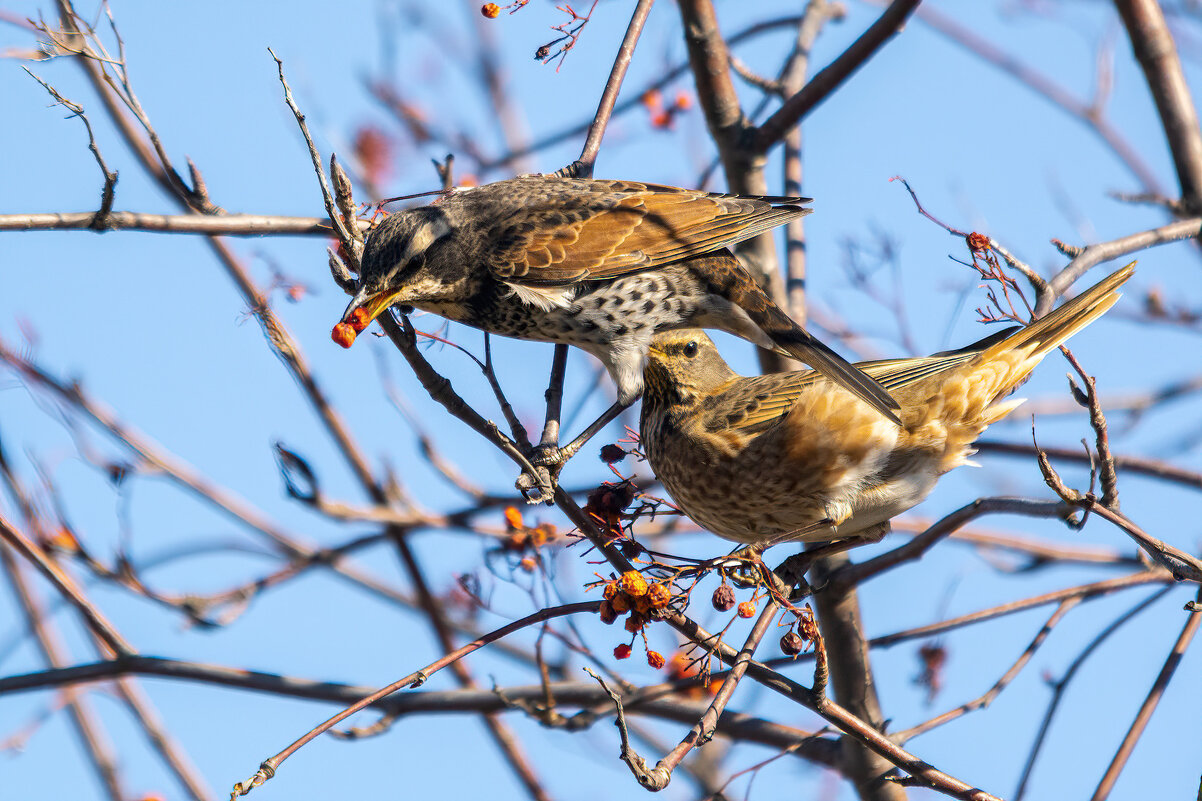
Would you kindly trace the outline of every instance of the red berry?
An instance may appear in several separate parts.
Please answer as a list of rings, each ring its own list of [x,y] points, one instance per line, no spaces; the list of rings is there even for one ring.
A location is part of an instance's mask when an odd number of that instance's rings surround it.
[[[654,669],[658,670],[664,667],[666,661],[663,655],[655,651],[647,651],[647,659],[648,665]]]
[[[628,658],[631,655],[632,649],[629,644],[621,644],[616,647],[613,653],[615,658],[620,660]]]

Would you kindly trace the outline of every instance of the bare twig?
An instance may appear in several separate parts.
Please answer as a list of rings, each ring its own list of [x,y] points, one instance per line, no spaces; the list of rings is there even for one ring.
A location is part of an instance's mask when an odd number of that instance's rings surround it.
[[[639,0],[634,11],[623,40],[616,55],[612,69],[593,120],[589,126],[587,138],[579,159],[560,173],[577,177],[591,177],[603,137],[640,35],[655,0]]]

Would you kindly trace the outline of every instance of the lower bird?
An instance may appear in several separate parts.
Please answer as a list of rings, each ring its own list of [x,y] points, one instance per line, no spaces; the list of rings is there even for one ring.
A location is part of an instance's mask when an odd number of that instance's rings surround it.
[[[1026,327],[1008,329],[963,348],[926,357],[865,362],[856,365],[885,386],[900,405],[901,428],[886,421],[856,397],[811,370],[746,377],[735,374],[702,331],[679,330],[658,335],[650,345],[639,437],[650,466],[677,504],[695,522],[721,537],[762,547],[782,541],[818,541],[883,535],[890,519],[929,496],[940,476],[969,460],[972,443],[986,427],[1012,412],[1023,400],[1007,398],[1048,352],[1103,314],[1119,297],[1117,289],[1134,274],[1132,263]]]
[[[575,345],[597,356],[617,384],[617,404],[585,433],[590,433],[640,396],[648,345],[655,332],[686,327],[716,328],[811,365],[896,423],[896,402],[876,383],[801,328],[770,300],[728,247],[808,213],[807,198],[723,195],[637,182],[526,176],[451,193],[432,204],[391,214],[367,237],[357,291],[333,332],[334,340],[348,348],[362,329],[392,305],[412,306],[500,335]]]

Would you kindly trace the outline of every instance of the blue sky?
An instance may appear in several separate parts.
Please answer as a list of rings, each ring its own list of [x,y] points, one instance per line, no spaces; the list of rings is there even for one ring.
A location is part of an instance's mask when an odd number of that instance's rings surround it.
[[[984,336],[971,309],[983,302],[959,242],[918,214],[894,175],[906,176],[930,211],[958,227],[988,232],[1046,275],[1063,263],[1048,239],[1081,244],[1125,235],[1166,221],[1156,208],[1118,203],[1106,193],[1137,188],[1129,174],[1085,127],[916,20],[805,122],[806,193],[817,198],[807,224],[811,298],[867,336],[874,354],[902,354],[895,319],[851,285],[843,269],[845,241],[888,238],[897,261],[877,274],[888,292],[902,292],[917,349],[927,353]],[[277,439],[309,458],[331,498],[366,500],[209,250],[197,238],[139,233],[0,233],[0,336],[12,347],[34,331],[37,362],[83,387],[132,425],[308,542],[333,545],[373,529],[333,525],[284,497],[271,448]],[[136,91],[176,163],[195,160],[216,203],[233,212],[317,216],[321,197],[266,48],[277,52],[324,153],[347,154],[358,126],[391,124],[362,83],[380,72],[401,83],[432,119],[464,124],[490,152],[502,149],[495,122],[482,105],[473,41],[475,4],[364,3],[202,4],[114,3]],[[93,584],[92,597],[142,652],[368,686],[387,683],[437,656],[424,622],[317,571],[262,596],[228,628],[201,632],[126,592]],[[34,458],[52,472],[72,520],[97,555],[125,546],[136,561],[161,560],[146,576],[165,591],[206,593],[251,579],[279,565],[262,540],[159,477],[139,477],[116,488],[80,457],[53,404],[0,371],[0,436],[25,480],[35,484]],[[297,237],[234,241],[262,286],[276,268],[313,288],[298,304],[274,294],[275,305],[375,467],[389,465],[423,506],[436,510],[466,503],[419,457],[413,430],[389,404],[379,380],[381,363],[445,455],[492,492],[511,488],[511,465],[432,403],[384,341],[368,338],[344,352],[328,336],[346,301],[327,277],[323,239]],[[256,797],[304,798],[337,790],[388,796],[439,793],[523,797],[476,721],[453,715],[406,720],[382,737],[350,744],[323,738],[294,757]],[[1096,48],[1110,41],[1117,61],[1107,114],[1168,188],[1175,185],[1162,133],[1124,34],[1108,5],[1073,3],[1043,6],[931,3],[1083,97],[1092,93]],[[1078,796],[1100,776],[1182,623],[1189,588],[1178,588],[1099,650],[1070,691],[1033,785],[1035,798]],[[1048,696],[1040,674],[1058,675],[1091,637],[1147,589],[1077,608],[994,706],[910,743],[912,750],[944,771],[1008,797]],[[101,184],[83,132],[11,58],[0,64],[0,213],[93,210]],[[1107,396],[1137,392],[1199,373],[1198,334],[1128,322],[1149,287],[1196,309],[1202,300],[1197,250],[1179,243],[1146,252],[1124,302],[1071,344]],[[147,678],[143,684],[217,795],[334,709],[323,705]],[[590,117],[627,20],[627,4],[603,3],[559,72],[530,58],[561,17],[547,2],[493,22],[510,89],[535,138]],[[923,560],[863,587],[865,628],[875,635],[1117,573],[1080,566],[1008,576],[961,546],[944,544]],[[932,709],[925,707],[913,642],[873,655],[884,707],[900,729],[986,690],[1052,611],[1044,608],[949,635],[948,684]],[[1189,653],[1112,798],[1185,797],[1197,790],[1198,648]],[[695,108],[669,132],[653,130],[641,109],[612,122],[596,175],[694,186],[713,152]],[[509,716],[556,798],[609,798],[636,794],[608,724],[571,736]],[[35,731],[22,753],[0,753],[0,780],[23,798],[89,798],[101,795],[60,712]],[[116,209],[174,212],[113,133],[74,64],[58,60],[29,66],[89,112],[110,167],[120,170]],[[1196,393],[1128,425],[1114,417],[1114,449],[1198,468],[1202,404]],[[935,518],[985,493],[1050,497],[1032,461],[983,456],[984,469],[951,474],[916,514]],[[1153,534],[1196,553],[1200,495],[1125,476],[1123,510]],[[93,694],[131,790],[180,797],[119,705],[103,692]],[[525,420],[539,421],[550,346],[495,340],[502,381]],[[685,57],[675,7],[656,6],[631,68],[627,92],[636,91]],[[484,545],[463,533],[427,532],[412,539],[436,589],[482,566]],[[988,518],[983,526],[1065,543],[1128,547],[1124,535],[1096,520],[1081,533],[1039,520]],[[0,675],[41,667],[9,595],[0,598]],[[820,771],[782,759],[757,777],[750,796],[822,791],[831,782]],[[527,613],[542,599],[517,580],[484,574],[495,608],[481,620],[486,629]],[[387,193],[423,192],[437,185],[429,160],[446,147],[405,145]],[[471,361],[450,349],[432,349],[430,359],[488,416],[498,416]],[[875,19],[875,8],[851,2],[845,22],[827,26],[812,59],[822,66]],[[569,364],[568,408],[583,403],[577,426],[610,403],[610,385],[586,397],[595,364],[575,353]],[[49,693],[0,698],[0,737],[11,735],[54,705]],[[1082,414],[1040,417],[1040,442],[1072,446],[1089,433]],[[801,4],[719,3],[724,31],[798,8]],[[1021,392],[1031,399],[1064,398],[1064,361],[1053,355]],[[483,653],[469,663],[481,684],[530,681],[529,670]],[[786,33],[766,36],[737,52],[751,67],[771,71],[791,42]],[[579,599],[594,568],[572,551],[555,558],[558,584]],[[602,481],[607,473],[588,450],[563,473],[569,487]],[[574,138],[538,154],[531,168],[550,171],[574,159],[582,142]],[[360,564],[392,582],[401,569],[388,547],[361,553]],[[737,698],[740,708],[780,717],[766,693],[748,685]],[[77,662],[90,661],[89,646],[68,614],[57,615]],[[990,436],[1028,442],[1030,417],[1021,412]],[[711,556],[727,544],[695,535],[681,539],[678,552]],[[85,439],[109,459],[123,458],[121,447],[85,424]],[[745,373],[755,369],[748,348],[723,339],[723,353]],[[0,26],[0,48],[30,47],[25,31]],[[16,2],[3,7],[16,16],[52,15],[42,4]],[[1187,79],[1200,86],[1198,48],[1184,47]],[[737,770],[770,755],[747,746],[729,763]],[[600,653],[618,640],[581,621]],[[460,327],[452,337],[480,353],[480,334]],[[681,775],[666,792],[673,799],[695,795]],[[556,510],[539,508],[526,517],[566,525]],[[651,633],[660,650],[673,650],[669,631]],[[1064,478],[1082,487],[1085,473],[1066,465]],[[780,166],[772,159],[768,183],[778,191]],[[660,735],[673,742],[684,730],[663,725]],[[782,722],[814,726],[799,710]],[[746,108],[759,93],[740,84]]]

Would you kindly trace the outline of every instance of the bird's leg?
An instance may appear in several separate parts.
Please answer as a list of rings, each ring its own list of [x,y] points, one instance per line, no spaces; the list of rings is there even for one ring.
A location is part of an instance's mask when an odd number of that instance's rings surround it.
[[[762,554],[765,546],[757,544],[741,547],[731,552],[724,561],[732,561],[736,563],[735,569],[730,578],[736,586],[745,587],[757,586],[762,583],[762,578],[757,568],[762,567]]]
[[[534,448],[531,461],[535,466],[544,466],[551,469],[554,477],[557,477],[559,471],[566,462],[579,451],[585,443],[616,418],[631,405],[616,402],[578,436],[565,446],[560,447],[551,442],[542,442]]]

